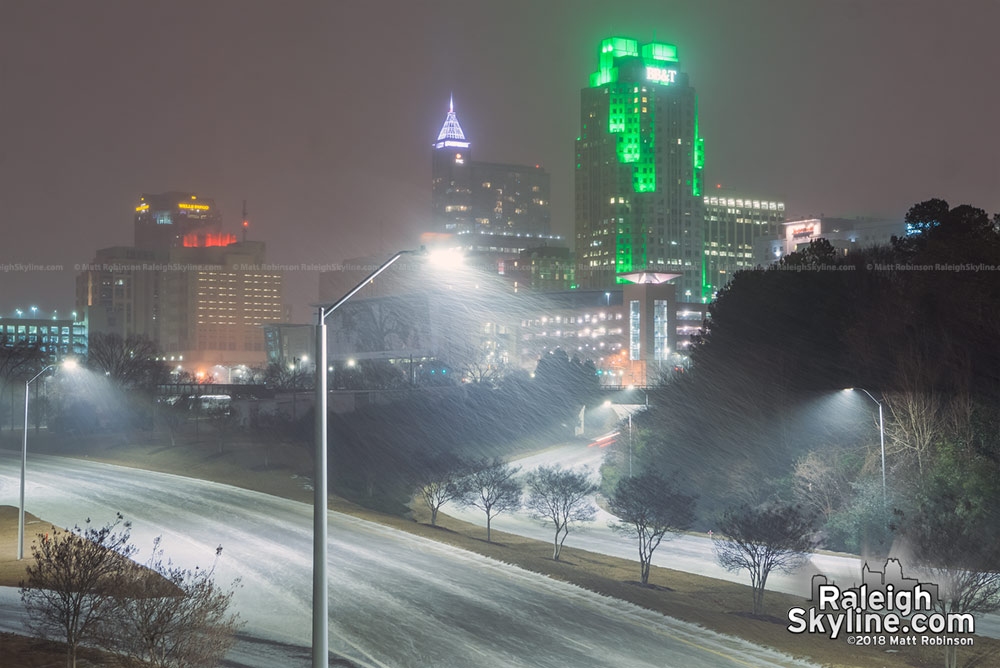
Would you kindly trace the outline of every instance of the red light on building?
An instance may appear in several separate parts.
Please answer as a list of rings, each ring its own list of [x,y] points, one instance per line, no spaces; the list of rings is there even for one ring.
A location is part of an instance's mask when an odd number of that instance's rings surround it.
[[[235,235],[227,233],[193,233],[183,236],[183,247],[222,247],[237,243],[237,239]]]

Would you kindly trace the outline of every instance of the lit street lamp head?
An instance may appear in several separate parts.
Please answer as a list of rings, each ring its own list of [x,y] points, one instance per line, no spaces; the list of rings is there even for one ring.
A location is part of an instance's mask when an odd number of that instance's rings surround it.
[[[452,271],[460,269],[464,266],[464,253],[458,249],[446,249],[445,248],[430,250],[427,254],[428,261],[434,268]]]

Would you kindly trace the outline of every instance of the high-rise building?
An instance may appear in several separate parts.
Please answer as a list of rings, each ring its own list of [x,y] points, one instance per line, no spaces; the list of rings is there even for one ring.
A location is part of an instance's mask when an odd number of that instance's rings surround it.
[[[152,250],[132,247],[113,247],[98,250],[92,262],[84,267],[76,279],[76,309],[88,319],[90,333],[113,333],[125,338],[134,335],[143,336],[155,341],[159,339],[160,312],[160,272],[153,270],[157,263],[158,253]]]
[[[233,234],[222,232],[222,218],[213,200],[187,193],[172,192],[159,195],[142,195],[136,208],[134,247],[117,247],[98,250],[95,259],[77,276],[77,310],[86,316],[90,333],[116,333],[124,337],[141,334],[155,342],[168,360],[182,362],[190,368],[224,365],[260,365],[266,361],[263,325],[289,319],[282,298],[282,272],[265,264],[265,243],[245,240],[249,222],[243,218],[243,242]]]
[[[681,301],[701,301],[711,296],[702,281],[704,145],[699,132],[696,94],[685,72],[681,71],[676,46],[655,42],[643,44],[631,38],[611,37],[601,41],[598,70],[590,76],[590,85],[582,90],[580,134],[576,142],[575,178],[575,239],[579,281],[584,288],[601,289],[624,281],[619,274],[645,270],[678,273],[677,292]]]
[[[733,193],[720,189],[713,189],[710,195],[704,196],[704,238],[703,261],[704,286],[711,297],[726,285],[736,272],[756,265],[754,258],[754,244],[757,239],[774,237],[785,219],[785,203],[769,198]]]
[[[160,194],[142,194],[136,207],[134,226],[134,244],[136,248],[160,250],[177,247],[203,245],[222,246],[237,240],[234,236],[221,234],[222,217],[213,199],[199,198],[196,194],[185,192],[169,192]]]
[[[507,251],[515,253],[536,244],[538,239],[546,240],[556,238],[550,235],[550,175],[539,165],[522,165],[473,161],[471,145],[459,122],[452,102],[437,139],[432,146],[432,200],[433,232],[455,235],[458,245],[473,251]]]
[[[467,140],[455,113],[452,99],[445,121],[433,146],[432,159],[432,213],[436,232],[455,233],[466,232],[472,229],[471,164],[471,143]]]

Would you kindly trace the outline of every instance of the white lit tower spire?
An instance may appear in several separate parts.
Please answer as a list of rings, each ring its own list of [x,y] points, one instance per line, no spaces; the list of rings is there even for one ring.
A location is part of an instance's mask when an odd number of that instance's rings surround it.
[[[435,225],[435,231],[450,233],[465,233],[473,228],[470,173],[471,159],[471,144],[467,139],[455,114],[453,96],[449,99],[449,109],[436,141],[432,145],[433,149],[432,162],[432,209]]]

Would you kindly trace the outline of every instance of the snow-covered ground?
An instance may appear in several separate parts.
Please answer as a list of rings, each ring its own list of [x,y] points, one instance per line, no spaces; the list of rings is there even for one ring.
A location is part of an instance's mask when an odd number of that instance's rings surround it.
[[[747,572],[729,573],[717,563],[711,538],[691,535],[682,535],[664,541],[653,554],[653,565],[749,585]],[[811,577],[818,572],[839,583],[851,583],[859,580],[863,563],[859,558],[824,554],[812,554],[807,562],[794,574],[772,573],[767,582],[767,589],[810,598]],[[590,471],[595,482],[600,480],[599,467],[609,447],[623,447],[625,440],[620,437],[615,444],[600,447],[598,438],[589,443],[573,443],[547,449],[543,452],[519,459],[514,463],[522,468],[521,476],[541,466],[553,466]],[[595,521],[572,527],[564,545],[636,561],[636,578],[638,574],[637,546],[634,542],[612,531],[607,525],[616,518],[599,508]],[[493,518],[492,529],[545,541],[553,541],[553,531],[523,511]],[[485,514],[472,506],[464,508],[452,503],[441,509],[447,515],[485,527]],[[1000,639],[1000,616],[979,614],[975,616],[977,634]],[[880,570],[883,564],[869,564],[875,570]]]
[[[337,513],[330,513],[330,651],[366,667],[511,667],[552,668],[771,665],[789,666],[806,665],[774,651],[681,622],[452,547]],[[163,535],[163,546],[176,563],[190,567],[211,564],[217,544],[225,548],[216,574],[220,582],[243,578],[234,606],[246,621],[245,637],[228,658],[237,665],[292,668],[309,665],[311,570],[311,506],[255,492],[204,481],[72,459],[32,456],[29,461],[26,509],[58,525],[71,525],[91,519],[100,526],[120,512],[132,521],[134,542],[148,550],[155,536]],[[0,457],[0,504],[17,505],[18,459],[4,453]],[[0,589],[0,629],[19,630],[23,619],[16,589]]]

